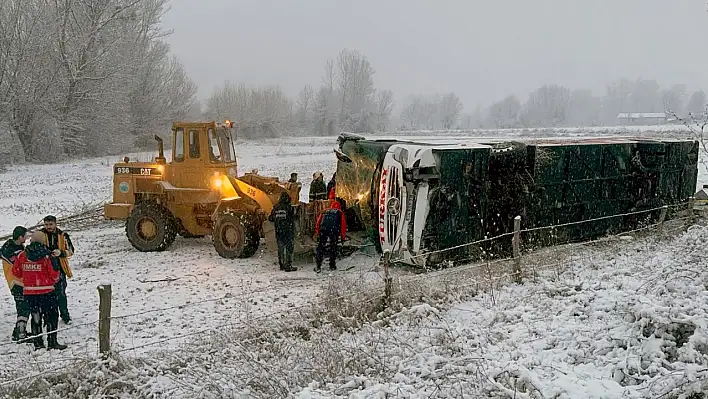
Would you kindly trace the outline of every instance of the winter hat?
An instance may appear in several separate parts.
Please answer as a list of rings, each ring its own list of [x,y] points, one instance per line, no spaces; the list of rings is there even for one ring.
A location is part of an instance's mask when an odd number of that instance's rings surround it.
[[[13,236],[13,240],[16,240],[25,235],[28,231],[29,230],[22,226],[16,226],[13,231],[12,238]]]

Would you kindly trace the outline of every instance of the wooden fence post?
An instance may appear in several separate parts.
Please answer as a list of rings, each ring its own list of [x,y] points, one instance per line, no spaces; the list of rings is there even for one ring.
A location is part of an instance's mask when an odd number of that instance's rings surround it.
[[[520,234],[521,216],[516,216],[514,219],[514,230],[512,242],[514,263],[513,270],[514,276],[513,280],[520,285],[522,283],[521,268],[520,243]]]
[[[392,293],[392,279],[389,272],[390,260],[390,255],[391,255],[390,251],[386,250],[383,255],[383,266],[385,287],[384,288],[384,306],[388,307],[390,304]]]
[[[98,326],[99,332],[99,352],[104,358],[110,353],[110,334],[111,312],[111,301],[112,291],[111,284],[103,284],[98,286],[99,298],[99,322]]]
[[[660,239],[663,238],[664,224],[665,219],[667,214],[668,206],[664,205],[661,209],[657,227],[658,233]]]
[[[689,196],[688,209],[688,216],[687,223],[689,227],[695,223],[695,214],[694,210],[695,202],[695,197],[691,196],[690,198]]]

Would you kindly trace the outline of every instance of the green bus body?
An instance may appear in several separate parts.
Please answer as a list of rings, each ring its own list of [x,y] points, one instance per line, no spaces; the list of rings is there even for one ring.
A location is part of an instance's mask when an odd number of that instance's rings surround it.
[[[430,139],[370,139],[345,133],[338,138],[337,194],[346,204],[350,230],[360,232],[373,239],[379,251],[389,249],[404,262],[425,266],[449,261],[508,256],[511,250],[511,239],[496,239],[473,245],[466,244],[511,233],[516,215],[521,217],[521,230],[536,229],[521,235],[524,249],[592,239],[603,235],[635,229],[658,218],[660,211],[640,212],[661,207],[687,203],[696,190],[698,154],[698,142],[689,140],[622,138],[537,139],[518,141],[500,141],[468,138]],[[402,181],[392,181],[393,174],[382,181],[382,170],[395,171],[399,164],[396,158],[409,160],[401,163]],[[423,167],[416,165],[415,154],[426,152],[430,161]],[[666,218],[674,216],[679,207],[670,207]],[[395,215],[397,207],[406,210],[400,215]],[[381,184],[386,185],[386,193],[381,194]],[[405,204],[398,204],[400,198],[406,198]]]

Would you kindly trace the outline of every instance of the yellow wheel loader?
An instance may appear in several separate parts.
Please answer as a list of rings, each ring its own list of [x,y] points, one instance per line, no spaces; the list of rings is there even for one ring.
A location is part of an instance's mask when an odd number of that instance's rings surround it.
[[[282,192],[288,192],[297,214],[295,249],[295,255],[309,252],[314,244],[312,237],[316,217],[327,205],[327,200],[313,203],[299,203],[300,184],[283,183],[276,177],[261,176],[255,170],[238,178],[234,145],[232,137],[233,122],[210,122],[206,123],[176,122],[172,124],[172,156],[169,162],[165,159],[163,140],[157,136],[158,156],[151,162],[133,162],[127,157],[113,167],[114,176],[113,201],[104,206],[104,218],[114,220],[124,220],[127,238],[134,248],[142,252],[163,251],[173,243],[177,234],[187,238],[211,235],[216,251],[224,258],[248,258],[257,252],[262,236],[270,250],[275,250],[274,230],[267,218]]]

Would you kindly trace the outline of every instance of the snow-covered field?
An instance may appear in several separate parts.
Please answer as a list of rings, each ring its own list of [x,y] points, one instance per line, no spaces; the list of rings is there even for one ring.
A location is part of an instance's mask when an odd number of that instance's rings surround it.
[[[303,270],[286,275],[277,271],[277,259],[263,251],[249,260],[225,260],[216,254],[209,238],[197,239],[178,239],[167,253],[139,253],[131,247],[125,236],[122,223],[106,222],[100,226],[80,231],[69,231],[77,251],[71,260],[75,278],[69,281],[68,294],[74,325],[90,324],[62,332],[59,336],[74,350],[85,351],[96,346],[98,297],[96,286],[102,282],[111,282],[113,294],[112,315],[117,316],[112,327],[112,339],[118,347],[132,347],[177,334],[218,327],[225,317],[232,323],[243,317],[257,315],[263,311],[272,313],[305,303],[318,293],[318,281],[314,276],[312,264],[305,264]],[[115,159],[98,159],[58,165],[23,166],[14,167],[0,176],[4,197],[1,202],[5,217],[0,222],[0,231],[10,233],[16,224],[30,225],[38,222],[46,213],[69,214],[78,208],[110,198],[112,187],[112,165],[119,157]],[[291,171],[298,171],[303,178],[303,200],[307,201],[310,177],[315,170],[322,170],[328,178],[335,169],[330,138],[328,145],[316,145],[310,140],[284,140],[262,144],[241,144],[238,153],[241,172],[256,168],[262,173],[287,179]],[[30,353],[30,346],[0,345],[0,365],[8,361],[12,367]],[[1,296],[0,319],[3,326],[10,326],[15,312],[11,296],[7,292]],[[376,262],[366,256],[354,256],[344,264],[352,270],[339,273],[361,273]],[[149,154],[132,154],[132,159],[149,160]],[[178,306],[207,300],[185,309]],[[156,308],[172,308],[159,312],[151,312]],[[0,344],[10,338],[5,333]]]
[[[577,250],[574,260],[558,261],[560,267],[520,286],[498,286],[494,291],[469,298],[476,286],[451,288],[465,282],[458,277],[444,283],[446,293],[429,295],[441,285],[424,277],[420,287],[427,295],[407,297],[408,307],[395,314],[381,314],[378,321],[352,329],[307,325],[307,339],[284,334],[257,341],[247,339],[273,323],[293,323],[288,314],[306,324],[311,309],[320,307],[334,284],[344,285],[343,293],[363,282],[374,287],[359,300],[375,299],[381,281],[376,259],[359,254],[340,262],[343,267],[332,276],[315,276],[310,263],[291,275],[277,271],[277,259],[263,252],[248,260],[224,260],[215,253],[209,239],[187,240],[181,238],[165,253],[139,253],[130,247],[120,223],[106,223],[86,230],[70,231],[77,250],[72,262],[75,278],[69,281],[68,296],[74,324],[58,335],[70,348],[63,352],[33,352],[29,346],[10,343],[9,337],[14,321],[14,305],[7,289],[0,299],[0,345],[0,395],[10,380],[66,365],[80,368],[90,382],[79,390],[79,380],[56,385],[53,391],[58,397],[100,397],[101,388],[118,379],[105,394],[135,389],[124,397],[237,397],[247,389],[256,397],[278,396],[289,392],[300,397],[385,397],[472,397],[488,396],[515,397],[656,397],[681,375],[706,379],[708,363],[708,281],[702,251],[708,240],[708,228],[698,227],[666,244],[651,238]],[[9,233],[16,224],[34,224],[48,213],[63,215],[110,198],[112,186],[112,165],[120,156],[54,165],[16,166],[1,174],[0,231]],[[259,173],[287,178],[291,172],[299,172],[305,201],[312,172],[322,170],[328,180],[334,170],[334,138],[273,139],[259,143],[238,143],[239,171],[257,168]],[[96,368],[98,301],[97,284],[112,282],[112,340],[127,369]],[[557,132],[544,131],[544,136],[618,134],[616,130],[567,129]],[[26,394],[31,397],[48,397],[48,388],[38,381]],[[408,278],[407,271],[394,269],[395,277]],[[507,131],[508,137],[523,136],[529,132]],[[148,160],[150,154],[133,154],[130,158]],[[638,135],[649,130],[634,129],[625,134]],[[698,186],[708,181],[701,169]],[[648,135],[679,133],[654,130]]]

